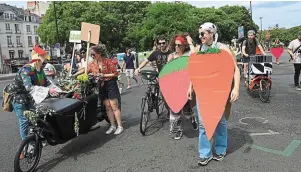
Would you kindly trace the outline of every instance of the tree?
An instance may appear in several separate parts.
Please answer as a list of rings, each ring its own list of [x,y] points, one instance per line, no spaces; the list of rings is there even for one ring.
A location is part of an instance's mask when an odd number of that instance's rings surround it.
[[[59,42],[62,44],[68,42],[70,30],[81,30],[81,22],[86,22],[100,25],[101,30],[100,33],[100,41],[105,44],[109,50],[113,49],[114,47],[118,50],[120,50],[126,46],[132,46],[133,42],[127,38],[126,33],[129,28],[137,22],[141,22],[143,20],[145,13],[145,9],[151,2],[135,2],[131,1],[127,2],[87,2],[84,1],[80,2],[56,2],[57,14],[58,25],[59,33]],[[42,42],[48,44],[52,45],[56,43],[55,34],[56,36],[55,27],[54,12],[53,5],[50,6],[46,13],[38,30],[38,32]]]

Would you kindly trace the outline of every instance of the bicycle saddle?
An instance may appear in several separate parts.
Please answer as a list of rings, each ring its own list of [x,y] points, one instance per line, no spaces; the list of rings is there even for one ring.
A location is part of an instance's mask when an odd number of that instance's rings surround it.
[[[50,109],[54,110],[56,113],[61,114],[65,113],[72,110],[73,109],[77,108],[75,107],[83,106],[83,102],[79,100],[75,99],[67,98],[51,98],[44,100],[41,104],[48,107]]]

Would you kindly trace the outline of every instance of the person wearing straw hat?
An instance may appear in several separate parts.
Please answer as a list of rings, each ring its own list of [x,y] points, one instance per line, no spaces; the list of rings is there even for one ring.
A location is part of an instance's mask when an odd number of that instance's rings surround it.
[[[51,85],[44,72],[42,69],[42,64],[46,62],[49,57],[46,52],[40,47],[36,45],[32,51],[32,59],[29,64],[25,64],[24,66],[20,68],[13,82],[9,86],[8,84],[8,88],[13,94],[12,107],[17,116],[19,123],[21,139],[24,140],[28,134],[29,130],[29,125],[28,120],[23,114],[24,111],[30,107],[35,103],[33,98],[31,95],[35,92],[36,88],[43,87],[47,87]],[[51,96],[57,96],[58,94],[54,88],[48,88],[48,91]]]

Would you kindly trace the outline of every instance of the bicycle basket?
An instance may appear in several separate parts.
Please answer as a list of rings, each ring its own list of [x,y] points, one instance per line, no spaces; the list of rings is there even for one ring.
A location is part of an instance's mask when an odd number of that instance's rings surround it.
[[[154,80],[158,77],[158,72],[150,70],[144,70],[142,71],[141,72],[142,78],[145,80],[153,81]]]

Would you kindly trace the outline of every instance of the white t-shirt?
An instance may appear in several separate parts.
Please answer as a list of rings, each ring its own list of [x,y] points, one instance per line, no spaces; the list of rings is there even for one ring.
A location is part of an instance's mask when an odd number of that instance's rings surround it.
[[[299,39],[294,39],[296,40],[291,41],[288,47],[288,48],[292,50],[293,53],[301,44],[301,41],[297,40]],[[293,62],[296,63],[300,64],[301,62],[301,54],[297,52],[294,54],[297,56],[295,61]],[[298,49],[301,50],[301,47]]]
[[[81,61],[81,65],[78,66],[85,67],[86,67],[86,62],[83,58]],[[89,65],[93,60],[93,58],[91,57],[89,57]]]

